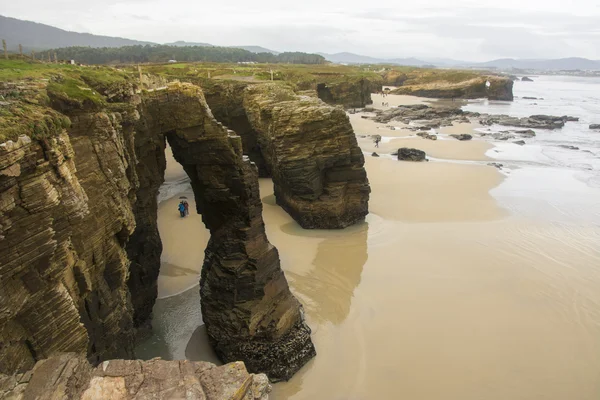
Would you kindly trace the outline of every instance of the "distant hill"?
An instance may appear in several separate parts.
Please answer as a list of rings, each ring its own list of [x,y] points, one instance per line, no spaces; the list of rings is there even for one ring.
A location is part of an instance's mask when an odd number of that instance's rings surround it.
[[[549,60],[529,59],[518,60],[514,59],[500,59],[474,65],[487,68],[509,69],[514,68],[514,69],[555,70],[600,70],[600,60],[591,60],[583,58],[571,57],[573,58],[566,58]]]
[[[25,51],[38,50],[42,50],[61,47],[78,46],[103,47],[118,47],[134,45],[139,45],[152,44],[154,43],[133,40],[117,37],[102,36],[85,33],[80,33],[68,31],[43,24],[2,16],[0,16],[0,38],[5,39],[7,43],[7,46],[10,51],[17,51],[19,44],[23,45]]]
[[[248,51],[254,53],[269,53],[275,55],[281,54],[279,52],[272,50],[259,46],[239,46],[228,46],[227,47],[240,49]],[[179,41],[169,43],[165,43],[164,46],[188,47],[198,46],[205,47],[219,47],[208,43]]]
[[[316,53],[323,56],[329,61],[334,63],[355,64],[392,64],[408,66],[423,66],[435,64],[435,63],[414,58],[403,58],[387,59],[371,57],[347,52],[340,53],[331,54],[323,53]]]
[[[166,46],[187,47],[195,46],[208,47],[213,47],[213,45],[212,44],[197,42],[175,41],[177,42],[167,43],[163,44]]]
[[[259,46],[254,46],[250,45],[248,46],[229,46],[231,47],[243,49],[254,53],[270,53],[276,55],[281,53],[273,50],[272,50]]]

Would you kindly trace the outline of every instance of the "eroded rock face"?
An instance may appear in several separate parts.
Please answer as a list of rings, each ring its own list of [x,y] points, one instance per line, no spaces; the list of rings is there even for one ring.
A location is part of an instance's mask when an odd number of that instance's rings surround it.
[[[361,220],[368,214],[368,201],[370,190],[364,167],[364,158],[346,114],[342,109],[329,106],[314,97],[296,95],[290,88],[276,84],[251,85],[244,90],[244,107],[251,125],[258,135],[258,142],[265,161],[272,173],[275,195],[278,203],[304,228],[344,228]]]
[[[95,368],[83,357],[74,353],[67,353],[39,361],[32,370],[26,373],[13,376],[0,375],[0,397],[8,399],[50,399],[91,400],[104,399],[119,400],[148,399],[231,400],[268,400],[271,389],[268,379],[264,374],[249,374],[243,363],[238,362],[220,366],[205,362],[152,360],[146,361],[117,359],[106,361]]]
[[[508,77],[488,77],[489,87],[488,85],[486,96],[491,100],[513,101],[514,99],[513,91],[514,81]]]
[[[32,141],[23,136],[18,143],[6,142],[0,148],[0,373],[14,373],[29,370],[37,360],[63,352],[76,352],[95,362],[115,357],[132,358],[135,330],[149,319],[156,297],[156,278],[159,272],[161,247],[156,222],[156,199],[165,168],[165,135],[171,143],[175,154],[191,178],[199,210],[212,235],[206,254],[201,286],[203,316],[213,345],[224,361],[245,360],[250,371],[266,371],[274,380],[287,379],[315,354],[300,304],[291,294],[280,266],[277,251],[266,239],[255,167],[243,159],[241,139],[214,119],[199,88],[192,85],[171,85],[163,90],[146,93],[141,99],[130,91],[126,103],[120,104],[119,112],[108,112],[76,104],[60,110],[68,113],[72,123],[70,130],[56,137]]]
[[[316,86],[317,95],[320,99],[329,104],[337,105],[341,105],[347,108],[361,108],[373,103],[371,97],[371,93],[377,92],[381,91],[381,82],[375,82],[364,78],[362,79],[350,80],[341,82],[319,83]]]
[[[310,330],[304,321],[302,307],[291,293],[280,266],[277,250],[267,241],[262,216],[262,204],[260,200],[256,167],[248,161],[243,161],[241,138],[214,119],[200,90],[192,85],[172,85],[166,90],[149,93],[142,102],[142,115],[148,115],[146,122],[150,133],[166,134],[176,159],[190,176],[198,210],[211,234],[202,271],[200,286],[203,319],[207,327],[209,338],[218,355],[226,362],[240,360],[245,362],[250,371],[266,372],[273,381],[288,379],[316,353],[310,338]]]
[[[94,112],[71,116],[72,124],[70,132],[40,141],[30,141],[23,137],[17,145],[3,145],[0,151],[0,317],[0,372],[9,373],[30,369],[37,359],[48,357],[58,352],[72,351],[89,355],[90,361],[113,356],[132,357],[134,331],[131,316],[132,310],[126,285],[129,263],[124,245],[135,226],[131,205],[136,182],[132,175],[132,165],[135,161],[129,136],[117,133],[119,122],[114,113]]]
[[[426,83],[408,85],[399,87],[391,92],[395,94],[402,94],[433,98],[463,98],[467,99],[480,98],[488,98],[491,100],[502,100],[513,101],[513,93],[512,91],[514,82],[509,77],[493,76],[480,76],[474,78],[458,82],[447,82],[442,80]],[[399,83],[405,83],[402,79]],[[401,79],[400,76],[395,79]]]

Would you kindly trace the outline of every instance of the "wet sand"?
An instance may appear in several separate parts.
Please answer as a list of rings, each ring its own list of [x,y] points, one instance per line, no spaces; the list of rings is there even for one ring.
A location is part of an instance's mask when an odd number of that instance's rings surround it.
[[[161,268],[158,280],[158,299],[179,294],[193,287],[198,285],[204,252],[210,236],[209,232],[204,225],[201,216],[194,211],[196,206],[193,193],[190,185],[183,185],[183,191],[171,198],[159,203],[158,214],[158,226],[163,246],[163,252],[161,256]],[[167,166],[165,173],[165,186],[188,180],[183,168],[173,159],[171,148],[167,146],[166,152]],[[177,207],[182,196],[186,197],[189,204],[189,216],[181,218]]]
[[[562,224],[507,211],[500,200],[510,196],[512,203],[536,204],[526,196],[526,181],[517,192],[495,168],[486,165],[484,152],[490,147],[485,141],[403,139],[399,131],[389,131],[399,135],[388,143],[412,140],[440,160],[426,163],[399,162],[390,156],[366,157],[366,167],[372,190],[369,215],[365,222],[340,231],[303,230],[274,201],[271,180],[260,179],[267,235],[280,252],[282,265],[292,290],[304,306],[318,355],[288,382],[275,384],[271,399],[413,399],[444,400],[567,399],[600,399],[600,228],[593,224]],[[160,353],[175,358],[212,359],[200,323],[199,306],[194,308],[196,289],[156,302],[162,313],[153,320],[162,330],[146,348],[145,356]],[[181,225],[168,233],[172,240],[165,243],[163,229],[170,229],[178,222],[176,210],[163,204],[158,213],[174,213],[160,227],[166,253],[172,254],[174,243],[190,231]],[[171,264],[197,271],[203,256],[190,263],[169,257]],[[359,139],[362,150],[370,155],[372,143]],[[165,302],[177,302],[192,314],[178,315],[177,306]],[[186,278],[193,285],[196,278],[191,272]]]

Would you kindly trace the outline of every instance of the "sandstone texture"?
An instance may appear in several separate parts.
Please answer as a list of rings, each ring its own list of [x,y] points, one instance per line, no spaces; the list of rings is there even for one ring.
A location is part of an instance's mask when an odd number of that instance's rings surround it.
[[[347,116],[342,109],[329,106],[312,97],[296,95],[292,90],[284,86],[273,84],[248,86],[244,92],[244,105],[250,124],[257,134],[257,139],[265,161],[272,174],[277,202],[304,228],[343,228],[362,220],[367,215],[370,189],[364,167],[364,158]]]
[[[249,374],[241,361],[220,366],[205,362],[152,360],[146,361],[117,359],[105,361],[95,368],[83,357],[74,353],[65,353],[37,362],[32,370],[26,373],[10,376],[0,374],[0,398],[14,400],[44,400],[49,399],[90,400],[106,399],[117,400],[143,400],[147,399],[168,400],[268,400],[271,387],[265,374]]]
[[[431,98],[462,98],[466,99],[483,98],[487,98],[491,100],[501,100],[512,101],[514,98],[512,90],[514,82],[509,77],[491,76],[484,76],[466,77],[462,80],[445,80],[443,75],[436,79],[409,79],[401,80],[398,76],[394,82],[400,87],[391,91],[394,94],[400,94]]]
[[[165,166],[165,140],[169,140],[175,156],[191,178],[198,208],[212,236],[206,252],[201,283],[202,312],[212,346],[225,362],[243,360],[250,371],[266,372],[273,380],[287,379],[316,354],[301,306],[291,293],[280,266],[277,250],[265,237],[256,167],[243,157],[241,138],[218,122],[212,114],[199,87],[179,83],[137,94],[132,84],[98,86],[95,90],[78,88],[79,98],[65,91],[48,92],[50,104],[71,122],[65,127],[53,123],[53,130],[36,131],[0,145],[0,374],[22,373],[32,368],[36,361],[64,352],[74,352],[95,363],[112,358],[132,358],[136,332],[149,320],[157,294],[156,281],[160,266],[161,244],[156,222],[158,188],[162,182]]]
[[[329,104],[337,105],[341,105],[347,108],[361,108],[373,103],[371,97],[371,93],[381,91],[381,82],[376,81],[365,78],[360,79],[344,80],[339,82],[319,83],[316,86],[317,95],[320,99]]]
[[[102,112],[72,114],[72,129],[55,137],[32,141],[24,135],[17,143],[5,142],[0,148],[0,373],[10,373],[30,369],[36,361],[62,351],[73,351],[88,355],[91,360],[117,356],[132,357],[134,334],[130,296],[126,286],[129,264],[124,244],[136,225],[131,207],[136,182],[132,174],[132,165],[136,162],[129,136],[117,133],[118,119],[114,114]]]
[[[211,234],[202,271],[200,286],[203,319],[207,327],[209,338],[218,355],[226,362],[238,360],[244,361],[249,370],[264,372],[273,380],[287,380],[316,353],[310,338],[310,330],[304,321],[302,307],[291,293],[280,266],[278,252],[267,240],[263,222],[256,167],[243,159],[241,138],[215,120],[200,90],[192,85],[173,85],[164,90],[150,93],[143,99],[142,108],[150,132],[166,134],[176,159],[190,176],[199,212]]]

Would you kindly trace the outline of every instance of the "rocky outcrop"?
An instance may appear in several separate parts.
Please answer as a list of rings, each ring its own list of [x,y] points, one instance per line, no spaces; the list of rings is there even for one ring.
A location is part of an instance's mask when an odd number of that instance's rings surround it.
[[[541,115],[533,115],[529,117],[525,117],[521,118],[517,117],[513,117],[506,115],[482,115],[479,121],[482,125],[490,126],[495,124],[500,125],[517,127],[535,129],[548,129],[550,130],[563,128],[567,121],[578,121],[577,117],[563,116],[559,117],[555,116]]]
[[[521,78],[521,81],[526,82],[533,82],[533,79],[530,78],[526,76],[525,76]]]
[[[391,121],[397,121],[406,124],[412,124],[406,129],[417,130],[428,130],[438,128],[442,126],[451,126],[456,122],[469,122],[468,116],[473,114],[465,112],[458,107],[433,107],[423,104],[410,105],[400,106],[384,110],[378,110],[376,116],[371,119],[380,123],[387,123]]]
[[[291,294],[280,266],[277,250],[267,240],[264,229],[256,168],[243,158],[241,139],[214,119],[199,88],[192,85],[174,85],[137,96],[131,87],[119,91],[119,104],[105,104],[101,101],[72,101],[65,92],[53,104],[70,117],[71,127],[57,135],[30,140],[24,136],[17,142],[7,142],[0,146],[0,332],[0,373],[26,372],[38,360],[62,352],[76,352],[95,362],[114,357],[131,358],[136,329],[149,319],[156,296],[156,278],[159,272],[161,247],[156,222],[156,198],[165,168],[165,136],[170,141],[175,155],[191,178],[199,211],[212,235],[206,253],[201,282],[202,312],[211,342],[224,361],[244,360],[249,370],[267,372],[273,380],[287,379],[315,354],[300,304]]]
[[[17,400],[44,399],[94,400],[99,399],[124,400],[161,399],[216,400],[268,400],[271,387],[265,374],[249,374],[243,363],[238,362],[220,366],[205,362],[152,360],[146,361],[117,359],[104,362],[94,369],[85,358],[73,353],[67,353],[39,361],[32,370],[26,373],[12,376],[0,375],[0,398]]]
[[[316,88],[317,94],[320,99],[329,104],[341,105],[347,108],[361,108],[373,103],[371,97],[371,93],[377,92],[381,91],[381,83],[365,78],[359,79],[349,79],[338,82],[325,82],[317,83]]]
[[[405,161],[412,161],[414,162],[427,161],[426,154],[424,151],[412,148],[400,148],[397,153],[398,160]]]
[[[600,130],[600,124],[591,124],[590,126],[589,124],[589,129],[592,130]]]
[[[204,79],[198,82],[201,86],[205,95],[206,100],[215,118],[226,126],[234,131],[241,137],[242,141],[243,152],[257,165],[260,177],[271,177],[271,172],[268,165],[265,161],[262,152],[258,143],[258,134],[251,125],[248,119],[243,103],[243,90],[252,83],[245,82],[216,80]]]
[[[487,77],[487,81],[488,85],[486,91],[486,97],[491,100],[514,101],[513,91],[514,81],[508,77],[501,77],[491,76]]]
[[[209,338],[218,355],[225,361],[243,360],[251,371],[266,372],[272,380],[288,379],[316,353],[310,339],[310,330],[304,322],[301,304],[292,296],[280,266],[277,250],[267,241],[262,218],[262,205],[259,194],[256,168],[242,158],[242,145],[240,137],[229,131],[214,119],[199,89],[192,85],[182,85],[147,94],[143,102],[143,115],[147,115],[147,126],[150,132],[166,134],[176,159],[190,176],[199,212],[211,234],[202,271],[200,286],[203,319],[207,327]]]
[[[315,98],[297,95],[289,88],[276,84],[251,85],[244,90],[244,107],[251,125],[258,135],[258,142],[266,162],[272,174],[277,202],[304,228],[344,228],[361,220],[368,214],[368,201],[370,190],[364,167],[364,159],[347,116],[342,109],[329,106]]]
[[[395,79],[396,84],[401,83],[400,87],[391,91],[394,94],[400,94],[431,98],[442,98],[446,99],[455,98],[471,99],[478,98],[488,98],[491,100],[513,100],[513,81],[509,77],[497,76],[487,76],[468,74],[457,72],[455,76],[445,76],[442,72],[436,78],[435,74],[431,74],[421,77],[406,77],[402,80],[402,75],[397,76]]]
[[[418,135],[417,136],[421,137],[425,139],[431,140],[435,140],[434,141],[438,139],[437,135],[433,134],[429,134],[425,132],[420,132],[416,134]]]
[[[468,134],[451,134],[450,136],[460,141],[467,141],[472,139],[472,135]]]
[[[38,360],[62,351],[73,351],[88,355],[92,361],[113,356],[132,357],[134,333],[130,295],[126,285],[129,263],[124,245],[135,226],[131,205],[136,181],[132,175],[132,167],[135,162],[131,140],[126,134],[117,133],[118,119],[114,114],[103,112],[80,113],[71,117],[72,125],[68,133],[33,141],[23,136],[15,145],[8,142],[0,146],[0,319],[0,373],[28,370]]]

